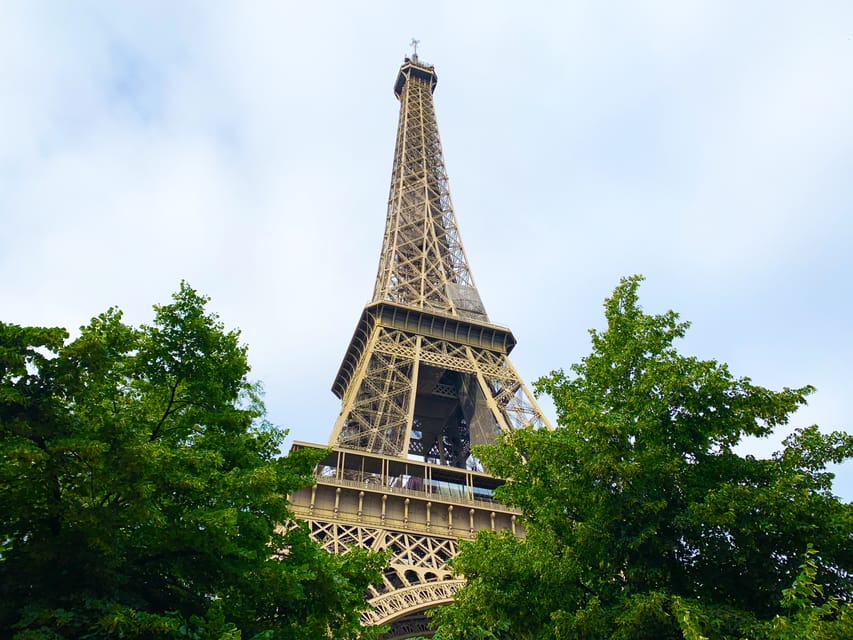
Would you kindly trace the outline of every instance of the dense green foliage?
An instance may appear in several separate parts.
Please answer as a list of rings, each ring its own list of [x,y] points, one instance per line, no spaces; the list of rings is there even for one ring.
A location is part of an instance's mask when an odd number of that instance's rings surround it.
[[[605,304],[606,330],[592,332],[592,353],[568,372],[558,371],[538,381],[535,388],[554,398],[559,426],[553,432],[524,430],[505,436],[498,445],[476,451],[491,472],[508,480],[498,497],[522,511],[527,540],[485,532],[463,547],[453,566],[469,580],[454,604],[434,616],[442,638],[587,639],[748,638],[852,638],[853,505],[843,503],[831,493],[832,476],[825,466],[853,456],[853,437],[843,433],[823,434],[815,426],[792,431],[781,451],[768,460],[738,455],[734,447],[746,436],[766,436],[786,421],[813,389],[809,387],[772,391],[732,375],[725,364],[682,356],[673,345],[689,327],[674,312],[646,316],[637,302],[638,277],[624,279]]]
[[[206,300],[184,283],[171,304],[156,307],[153,324],[136,328],[123,324],[120,311],[111,310],[93,319],[76,340],[68,342],[66,330],[0,325],[0,636],[21,638],[251,638],[355,638],[366,586],[378,579],[382,559],[356,550],[343,557],[323,553],[302,528],[278,528],[290,519],[285,495],[310,482],[315,454],[304,450],[281,457],[282,431],[266,423],[257,388],[245,380],[250,368],[237,331],[226,331],[215,315],[205,311]]]

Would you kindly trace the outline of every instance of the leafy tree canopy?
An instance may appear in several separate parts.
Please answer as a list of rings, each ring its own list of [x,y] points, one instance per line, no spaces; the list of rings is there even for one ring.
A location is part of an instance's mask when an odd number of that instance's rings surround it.
[[[566,372],[558,370],[536,382],[536,391],[549,394],[556,404],[559,426],[553,431],[520,430],[503,437],[499,444],[476,451],[491,473],[508,480],[497,495],[522,511],[527,540],[485,532],[463,547],[453,566],[469,580],[454,604],[435,614],[440,638],[565,638],[616,639],[853,637],[853,578],[853,507],[833,496],[827,465],[853,456],[853,437],[843,433],[822,434],[815,426],[794,430],[771,460],[738,455],[734,447],[746,436],[766,436],[787,421],[813,390],[809,387],[772,391],[732,375],[725,364],[680,355],[674,344],[689,328],[674,312],[647,316],[638,304],[639,277],[625,278],[605,304],[606,330],[591,331],[592,353]]]
[[[25,640],[40,638],[348,638],[357,636],[365,589],[378,578],[383,559],[356,550],[342,557],[322,552],[303,528],[279,526],[290,521],[286,495],[309,482],[316,455],[307,449],[280,456],[284,432],[266,423],[258,387],[245,381],[250,368],[237,331],[226,331],[217,317],[204,309],[208,300],[183,283],[170,304],[156,307],[153,323],[136,328],[125,324],[115,308],[93,319],[72,342],[64,329],[0,325],[0,635]]]

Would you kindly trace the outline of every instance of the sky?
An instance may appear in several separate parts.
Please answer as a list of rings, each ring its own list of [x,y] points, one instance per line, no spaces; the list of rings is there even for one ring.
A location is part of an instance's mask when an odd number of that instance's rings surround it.
[[[298,440],[326,443],[340,406],[330,387],[362,309],[372,294],[383,232],[398,108],[392,85],[412,37],[418,38],[420,59],[434,64],[439,78],[435,99],[454,207],[474,278],[492,321],[511,328],[519,343],[510,359],[527,381],[577,362],[590,351],[588,329],[603,327],[603,302],[624,275],[644,274],[640,302],[649,314],[674,309],[693,324],[680,349],[687,354],[727,362],[733,373],[773,389],[813,384],[818,390],[774,439],[748,442],[743,451],[768,456],[796,425],[851,430],[853,231],[853,3],[772,1],[522,2],[160,2],[0,0],[0,320],[23,325],[78,327],[113,305],[134,325],[151,320],[153,303],[167,303],[182,279],[212,298],[210,308],[248,344],[253,377],[264,384],[269,417]],[[853,462],[837,468],[835,491],[853,501]]]

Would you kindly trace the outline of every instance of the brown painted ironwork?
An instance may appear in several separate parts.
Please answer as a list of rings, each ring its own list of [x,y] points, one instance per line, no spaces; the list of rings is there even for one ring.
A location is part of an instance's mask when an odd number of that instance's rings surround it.
[[[416,52],[402,64],[394,86],[400,110],[386,223],[373,298],[363,311],[331,390],[343,401],[329,441],[329,453],[315,471],[316,485],[291,495],[292,510],[328,552],[343,553],[357,546],[391,554],[382,582],[366,595],[372,607],[362,618],[366,624],[390,624],[388,639],[430,635],[424,611],[448,603],[465,581],[452,573],[447,563],[456,554],[458,539],[471,539],[481,530],[508,531],[524,536],[514,511],[494,501],[493,492],[502,482],[484,472],[470,447],[494,442],[499,433],[530,426],[552,428],[507,357],[517,342],[509,329],[490,322],[473,279],[453,209],[433,103],[437,77],[433,67],[418,60]],[[319,447],[297,442],[294,447]]]
[[[492,443],[499,433],[529,425],[548,426],[536,402],[507,358],[516,341],[509,330],[490,322],[473,279],[453,209],[433,101],[437,78],[434,68],[412,57],[403,63],[393,89],[401,104],[383,244],[372,301],[365,309],[332,388],[342,400],[342,409],[333,429],[330,444],[389,455],[416,456],[429,462],[464,468],[477,463],[471,456],[471,445]]]

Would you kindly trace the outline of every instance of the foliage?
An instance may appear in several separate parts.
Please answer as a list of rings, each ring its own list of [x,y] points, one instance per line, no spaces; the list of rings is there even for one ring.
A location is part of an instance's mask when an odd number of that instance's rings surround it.
[[[818,552],[809,544],[805,554],[805,559],[800,568],[800,572],[791,587],[783,591],[782,605],[788,614],[775,616],[773,620],[763,626],[769,640],[847,640],[853,636],[853,601],[848,600],[843,602],[836,596],[826,596],[822,585],[815,582],[818,571]]]
[[[853,437],[842,433],[822,434],[815,426],[796,430],[784,441],[784,449],[767,460],[736,454],[735,447],[746,436],[766,437],[804,403],[812,387],[772,391],[732,375],[725,364],[680,355],[673,344],[689,328],[674,312],[646,316],[637,302],[638,277],[624,279],[605,303],[606,331],[591,331],[593,352],[568,372],[558,371],[536,382],[536,389],[554,398],[559,426],[553,431],[520,430],[503,437],[499,444],[476,451],[490,471],[508,482],[497,492],[501,500],[522,510],[527,540],[485,532],[463,547],[453,566],[469,580],[454,604],[434,615],[440,638],[560,638],[619,639],[807,637],[779,634],[784,625],[829,624],[840,616],[839,606],[853,599],[853,543],[853,507],[833,497],[827,465],[853,456]],[[783,617],[801,583],[795,582],[804,562],[812,589],[806,614]],[[821,553],[806,554],[810,544]]]
[[[237,331],[226,331],[216,315],[205,311],[207,300],[183,282],[170,305],[155,306],[154,322],[137,328],[123,324],[121,313],[113,308],[93,319],[72,342],[64,329],[0,325],[0,635],[21,639],[86,637],[163,638],[356,638],[365,588],[379,577],[380,558],[358,551],[343,557],[323,553],[301,527],[280,528],[291,519],[285,495],[310,482],[316,454],[303,450],[280,456],[284,432],[266,423],[258,387],[245,381],[250,368]]]

